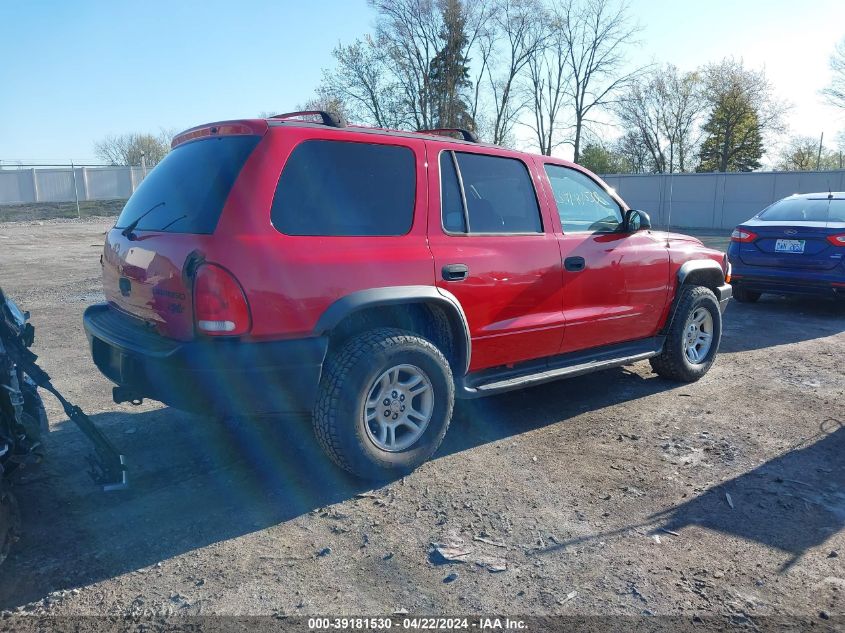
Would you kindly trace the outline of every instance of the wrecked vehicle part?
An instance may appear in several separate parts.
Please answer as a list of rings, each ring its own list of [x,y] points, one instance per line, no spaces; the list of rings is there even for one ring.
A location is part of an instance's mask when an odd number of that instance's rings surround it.
[[[90,476],[105,490],[124,489],[127,485],[125,461],[123,457],[80,408],[67,401],[51,383],[49,375],[36,364],[37,357],[29,348],[34,342],[34,328],[28,321],[29,315],[4,295],[0,287],[0,563],[7,556],[11,544],[16,540],[20,519],[16,501],[9,478],[16,471],[25,466],[39,463],[45,454],[42,435],[49,431],[45,409],[37,387],[50,392],[58,399],[69,419],[74,422],[94,446],[94,454],[88,457]]]

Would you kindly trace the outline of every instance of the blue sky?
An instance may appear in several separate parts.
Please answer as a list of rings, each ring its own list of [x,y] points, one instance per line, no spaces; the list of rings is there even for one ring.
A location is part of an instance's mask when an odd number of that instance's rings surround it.
[[[372,28],[375,17],[363,0],[325,0],[306,2],[244,0],[94,1],[0,0],[0,35],[3,57],[0,67],[0,160],[94,161],[93,143],[105,135],[187,127],[212,120],[254,116],[263,111],[291,109],[311,95],[324,67],[331,65],[331,50],[339,41],[348,42]],[[643,27],[640,46],[632,50],[631,63],[671,62],[685,70],[732,55],[757,68],[764,66],[780,97],[795,104],[788,120],[793,132],[817,137],[823,130],[830,141],[845,127],[845,114],[823,104],[817,93],[829,80],[827,60],[836,42],[845,36],[845,3],[841,0],[743,0],[697,2],[661,0],[632,0],[631,12]]]

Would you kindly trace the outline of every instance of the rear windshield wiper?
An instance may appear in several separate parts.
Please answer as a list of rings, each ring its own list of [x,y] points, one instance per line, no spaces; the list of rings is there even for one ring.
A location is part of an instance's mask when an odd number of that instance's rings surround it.
[[[177,222],[188,217],[188,215],[186,214],[176,218],[164,226],[157,230],[160,231],[164,231],[171,226]]]
[[[140,221],[150,213],[157,208],[166,204],[166,201],[161,201],[153,206],[149,209],[139,216],[126,227],[122,231],[123,236],[131,239],[132,234],[137,227]]]

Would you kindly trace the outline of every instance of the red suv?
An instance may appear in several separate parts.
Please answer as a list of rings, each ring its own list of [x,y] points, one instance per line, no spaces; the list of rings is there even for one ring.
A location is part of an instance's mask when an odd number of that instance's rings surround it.
[[[83,319],[96,366],[115,383],[115,402],[156,399],[172,406],[224,416],[311,411],[317,438],[335,462],[359,476],[378,477],[409,471],[430,457],[441,443],[450,421],[454,398],[474,398],[647,359],[659,375],[681,381],[697,381],[712,365],[721,338],[721,313],[731,296],[727,258],[690,237],[652,231],[647,213],[631,209],[596,176],[571,162],[480,143],[467,131],[403,132],[346,125],[332,114],[321,112],[208,124],[177,135],[169,155],[151,172],[126,205],[106,240],[102,261],[106,304],[90,306]]]

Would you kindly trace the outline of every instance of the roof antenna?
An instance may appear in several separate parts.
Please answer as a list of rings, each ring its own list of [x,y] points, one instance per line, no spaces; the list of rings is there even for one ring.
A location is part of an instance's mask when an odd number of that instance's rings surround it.
[[[671,216],[672,210],[673,188],[673,172],[670,171],[669,175],[670,185],[670,193],[668,214],[667,221],[666,239],[666,243],[667,249],[670,245]]]

